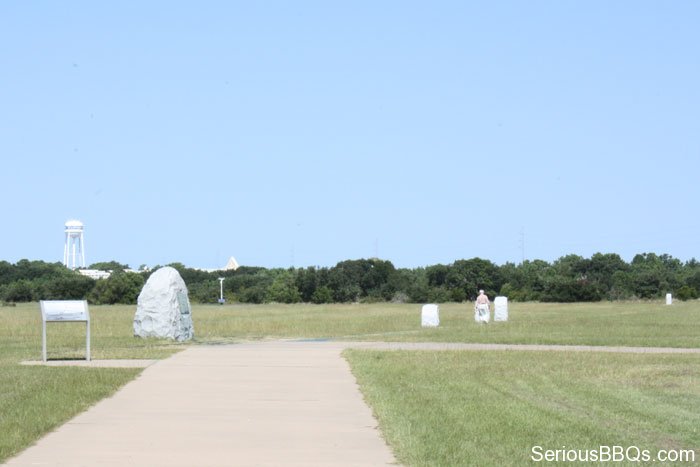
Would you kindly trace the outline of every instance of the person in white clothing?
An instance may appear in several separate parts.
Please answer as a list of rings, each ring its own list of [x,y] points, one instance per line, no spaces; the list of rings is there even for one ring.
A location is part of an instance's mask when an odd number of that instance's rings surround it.
[[[488,296],[484,292],[484,290],[480,290],[479,295],[476,300],[475,305],[475,322],[481,322],[488,323],[490,320],[490,302]]]

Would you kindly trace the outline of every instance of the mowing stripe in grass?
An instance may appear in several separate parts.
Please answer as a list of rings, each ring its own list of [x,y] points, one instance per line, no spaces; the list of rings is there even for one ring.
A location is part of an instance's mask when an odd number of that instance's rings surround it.
[[[650,450],[683,448],[697,450],[696,460],[700,458],[700,356],[687,355],[482,351],[382,351],[353,349],[344,352],[366,398],[379,420],[381,428],[399,461],[407,465],[453,466],[458,465],[523,465],[531,462],[532,447],[539,445],[547,449],[573,448],[588,449],[604,445],[638,446]]]

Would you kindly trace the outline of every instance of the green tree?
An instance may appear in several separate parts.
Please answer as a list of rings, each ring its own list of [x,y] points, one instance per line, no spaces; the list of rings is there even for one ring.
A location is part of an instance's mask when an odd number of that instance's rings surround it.
[[[309,267],[305,269],[300,269],[296,271],[295,284],[300,294],[301,301],[306,302],[311,302],[314,294],[318,286],[318,276],[316,268],[312,267]]]
[[[328,286],[333,292],[335,302],[358,302],[363,295],[363,290],[360,285],[366,272],[370,267],[370,263],[366,260],[349,260],[340,262],[334,267],[330,269],[328,276]]]
[[[31,281],[25,279],[21,279],[9,284],[5,289],[3,301],[10,302],[29,302],[35,300],[34,288]]]
[[[680,286],[679,278],[682,271],[682,265],[680,261],[666,254],[658,255],[651,253],[644,253],[636,255],[632,261],[630,270],[632,274],[632,284],[633,290],[636,296],[642,298],[657,298],[670,291],[674,290]]]
[[[298,290],[295,283],[295,277],[292,271],[281,271],[274,279],[272,283],[267,290],[266,299],[267,302],[283,303],[297,303],[301,301],[301,295]]]
[[[12,282],[17,279],[16,276],[15,266],[10,263],[6,261],[0,261],[0,284],[8,284]]]
[[[174,263],[170,263],[168,266],[172,267],[177,270],[183,280],[187,285],[201,282],[205,282],[209,280],[216,279],[218,276],[218,272],[209,272],[193,268],[189,268],[185,266],[181,263],[176,262]]]
[[[393,290],[394,294],[391,298],[392,302],[411,302],[416,303],[423,302],[423,300],[416,301],[413,297],[417,295],[420,296],[421,293],[419,289],[421,286],[424,288],[423,292],[427,297],[427,281],[424,268],[410,269],[401,268],[394,271],[390,276],[388,280],[388,286],[386,290]]]
[[[36,279],[50,277],[68,272],[70,271],[60,263],[47,263],[43,261],[31,261],[26,259],[22,259],[15,264],[13,278],[14,280],[21,279],[33,280]]]
[[[119,303],[126,304],[135,304],[138,296],[144,284],[143,275],[135,273],[116,272],[111,274],[109,278],[97,280],[88,297],[90,302],[96,304],[115,304]]]
[[[557,302],[598,301],[602,298],[602,293],[597,286],[595,282],[588,277],[588,272],[590,268],[590,261],[577,255],[567,255],[556,260],[546,276],[544,290],[541,297],[542,301]]]
[[[617,271],[626,272],[629,270],[629,265],[617,254],[607,253],[609,254],[595,253],[590,259],[586,273],[589,279],[598,286],[605,294],[609,294],[613,287],[614,283],[614,276]]]
[[[218,280],[209,280],[209,281],[192,284],[188,286],[189,298],[196,303],[218,303],[218,299],[220,298],[220,285]]]
[[[679,299],[683,301],[694,299],[698,299],[698,292],[695,288],[685,285],[678,289],[675,296]]]
[[[231,291],[235,293],[242,303],[265,303],[267,296],[267,290],[274,278],[274,273],[264,268],[249,268],[241,267],[235,274],[230,276],[224,283]]]
[[[634,296],[633,277],[628,267],[626,271],[619,270],[613,273],[612,278],[612,285],[608,293],[608,297],[612,300],[619,300],[628,299]]]
[[[476,257],[468,260],[459,260],[450,265],[448,273],[445,279],[445,284],[450,291],[454,301],[470,300],[474,300],[478,294],[479,289],[483,289],[487,295],[495,296],[501,287],[502,281],[498,267],[490,261]]]
[[[93,269],[107,271],[123,271],[129,269],[129,264],[122,264],[116,261],[112,260],[112,261],[92,263],[87,269]]]
[[[333,303],[333,292],[329,287],[325,286],[321,286],[316,289],[313,294],[311,298],[311,302],[318,304]]]
[[[72,272],[55,276],[41,282],[41,286],[37,287],[39,294],[39,299],[46,300],[73,300],[86,299],[89,294],[96,284],[95,280],[89,277],[83,276],[78,273]]]
[[[426,271],[426,276],[429,286],[434,287],[440,287],[446,284],[447,276],[450,271],[450,267],[442,264],[438,264],[436,265],[428,266],[425,271]]]

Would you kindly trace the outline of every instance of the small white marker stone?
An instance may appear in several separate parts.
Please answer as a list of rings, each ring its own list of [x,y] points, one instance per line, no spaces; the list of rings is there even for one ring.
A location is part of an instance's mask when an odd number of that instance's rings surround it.
[[[436,304],[427,304],[423,305],[421,315],[421,323],[422,327],[439,327],[439,306]]]
[[[508,321],[508,301],[507,297],[503,296],[497,296],[494,300],[494,321]]]

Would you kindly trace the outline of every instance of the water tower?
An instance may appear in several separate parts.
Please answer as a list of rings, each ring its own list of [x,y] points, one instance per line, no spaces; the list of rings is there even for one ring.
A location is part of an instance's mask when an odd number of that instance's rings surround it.
[[[68,220],[65,225],[64,265],[73,269],[80,267],[85,268],[84,240],[83,235],[84,226],[83,223],[77,220]]]

